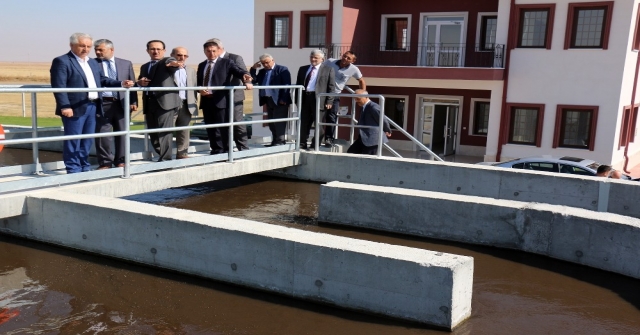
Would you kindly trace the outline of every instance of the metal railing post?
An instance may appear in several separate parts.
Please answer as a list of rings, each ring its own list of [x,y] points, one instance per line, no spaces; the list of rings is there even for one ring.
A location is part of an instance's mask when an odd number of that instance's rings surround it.
[[[234,106],[235,108],[234,99],[234,87],[229,90],[229,109],[228,114],[230,123],[228,133],[228,160],[231,164],[233,161],[233,144],[234,144],[233,140]]]
[[[354,125],[356,124],[356,102],[354,97],[352,97],[351,100],[351,124]],[[350,127],[350,144],[353,144],[354,142],[355,132],[355,128],[354,127]]]
[[[314,138],[313,136],[314,141],[313,146],[314,144],[314,150],[317,152],[319,149],[319,140],[320,142],[319,134],[319,130],[321,126],[319,126],[320,120],[320,103],[321,97],[316,96],[316,100],[315,98],[316,103],[314,133]]]
[[[377,150],[377,156],[379,159],[382,155],[383,136],[386,136],[383,125],[384,125],[384,119],[385,117],[384,112],[385,100],[383,96],[379,96],[380,105],[381,107],[381,111],[379,117],[379,137],[378,142],[379,144]]]
[[[296,98],[298,112],[297,115],[298,116],[296,124],[297,131],[296,132],[296,139],[295,150],[298,151],[300,150],[301,133],[301,117],[302,111],[301,113],[302,95],[302,88],[298,87],[296,90],[297,97]]]
[[[26,108],[25,97],[25,93],[20,94],[22,95],[22,114],[23,118],[26,117]]]
[[[125,128],[126,134],[124,138],[125,148],[125,162],[123,178],[127,179],[131,178],[130,173],[130,147],[131,147],[130,143],[131,139],[130,128],[130,92],[128,88],[125,92],[124,104],[125,104],[124,108]],[[114,141],[115,144],[115,138]]]
[[[31,95],[32,119],[32,138],[38,138],[37,117],[37,93],[33,92]],[[35,168],[35,174],[42,174],[42,169],[39,163],[39,151],[38,142],[33,142],[32,145],[32,155]]]

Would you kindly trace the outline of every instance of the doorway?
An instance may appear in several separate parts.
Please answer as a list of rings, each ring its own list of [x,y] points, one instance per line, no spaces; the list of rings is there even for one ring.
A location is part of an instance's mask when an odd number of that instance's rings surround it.
[[[465,18],[456,16],[424,16],[422,21],[423,25],[422,37],[419,62],[419,66],[446,67],[462,67],[464,62],[464,28]]]
[[[457,131],[459,106],[458,101],[447,103],[428,101],[425,99],[422,104],[420,111],[420,126],[419,137],[424,145],[436,154],[442,157],[455,154],[457,143]]]

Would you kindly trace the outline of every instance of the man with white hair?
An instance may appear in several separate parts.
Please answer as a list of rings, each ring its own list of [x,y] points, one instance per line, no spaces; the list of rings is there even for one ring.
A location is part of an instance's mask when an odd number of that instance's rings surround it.
[[[93,45],[93,40],[90,35],[83,33],[76,33],[70,36],[70,46],[71,50],[67,53],[54,59],[50,69],[50,79],[52,88],[90,88],[113,87],[130,87],[134,85],[132,80],[117,81],[106,76],[97,61],[88,57]],[[64,128],[64,135],[94,134],[96,127],[96,115],[102,115],[102,92],[58,92],[54,94],[56,102],[55,114],[61,116]],[[93,138],[85,139],[67,140],[63,141],[63,159],[67,173],[74,173],[90,171],[90,164],[88,160],[91,147],[93,143]]]
[[[323,64],[325,57],[324,51],[318,50],[313,50],[310,55],[310,65],[306,65],[299,68],[297,75],[296,85],[302,85],[306,88],[302,95],[301,118],[300,149],[307,149],[307,139],[309,135],[311,126],[315,122],[316,102],[317,94],[324,93],[333,93],[335,88],[335,72],[332,67]],[[321,98],[320,106],[322,113],[320,120],[324,119],[325,110],[332,108],[334,97],[329,96]],[[316,124],[315,136],[320,136],[320,128]],[[320,142],[323,139],[319,138]]]

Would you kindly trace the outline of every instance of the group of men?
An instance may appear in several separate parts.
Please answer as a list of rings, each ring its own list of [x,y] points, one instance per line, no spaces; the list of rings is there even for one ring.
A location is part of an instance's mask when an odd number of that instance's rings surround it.
[[[165,42],[151,39],[145,46],[151,60],[143,65],[136,80],[131,61],[114,57],[114,44],[108,39],[93,40],[89,34],[77,33],[70,37],[70,52],[54,59],[50,68],[52,88],[90,88],[113,87],[168,87],[176,90],[143,91],[142,102],[147,128],[154,129],[187,126],[198,109],[198,93],[205,124],[229,123],[229,93],[225,90],[185,90],[180,87],[244,86],[250,91],[254,84],[262,86],[291,86],[291,75],[287,67],[276,63],[271,55],[264,53],[248,72],[241,56],[226,52],[221,41],[216,38],[209,39],[202,45],[206,60],[200,63],[196,71],[186,66],[189,51],[183,47],[174,47],[169,57],[165,57]],[[308,149],[307,141],[315,116],[317,93],[340,93],[349,79],[353,76],[359,83],[358,94],[367,94],[364,78],[355,64],[356,55],[349,50],[339,59],[327,59],[321,50],[313,50],[310,55],[310,64],[299,68],[295,84],[304,86],[301,110],[301,149]],[[125,92],[55,92],[56,112],[62,119],[66,135],[89,134],[124,130]],[[64,140],[63,158],[68,174],[91,170],[88,157],[94,139]],[[125,144],[122,136],[113,138],[107,137],[100,137],[95,142],[99,169],[124,166]],[[268,89],[259,90],[259,105],[266,109],[269,119],[286,118],[292,101],[289,88]],[[150,132],[150,141],[159,161],[172,160],[173,132]],[[377,148],[377,128],[360,128],[360,137],[347,152],[373,154]],[[207,128],[212,155],[230,151],[228,127]],[[361,125],[378,125],[380,106],[366,98],[356,98],[356,102],[364,108],[359,119]],[[340,100],[328,95],[322,98],[323,121],[335,124]],[[273,139],[267,146],[285,145],[286,122],[268,123]],[[188,158],[189,130],[176,132],[176,159]],[[237,150],[248,150],[246,125],[233,127],[233,136]],[[236,90],[233,98],[234,122],[243,121],[243,90]],[[333,145],[335,128],[328,125],[325,130],[319,126],[316,135],[327,146]],[[138,94],[132,90],[129,101],[129,111],[138,110]],[[94,46],[97,59],[87,57]],[[388,124],[384,126],[385,135],[390,136]]]

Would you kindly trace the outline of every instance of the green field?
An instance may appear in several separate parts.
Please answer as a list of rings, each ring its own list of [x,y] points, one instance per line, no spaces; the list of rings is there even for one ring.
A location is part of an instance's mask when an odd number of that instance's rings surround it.
[[[0,124],[3,125],[31,126],[32,119],[30,117],[8,116],[0,116]],[[38,128],[49,127],[62,127],[62,122],[60,117],[53,118],[38,118],[37,121]],[[132,130],[137,130],[144,129],[144,125],[136,125],[131,127]]]

